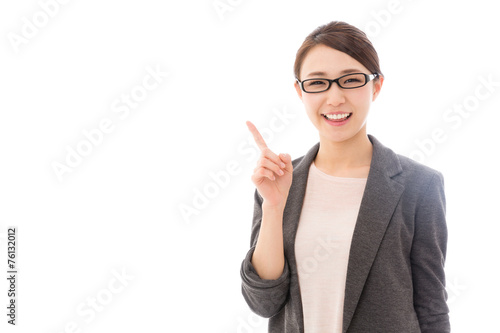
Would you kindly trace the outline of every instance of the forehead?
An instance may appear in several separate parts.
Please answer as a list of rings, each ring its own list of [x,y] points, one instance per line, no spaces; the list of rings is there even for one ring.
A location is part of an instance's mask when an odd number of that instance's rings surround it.
[[[319,75],[310,75],[310,73],[317,72],[324,72],[326,77],[337,77],[343,75],[345,70],[350,69],[360,72],[367,72],[368,70],[359,62],[347,54],[327,46],[320,44],[310,49],[305,58],[302,64],[301,73],[301,79],[304,79],[312,77],[316,77]]]

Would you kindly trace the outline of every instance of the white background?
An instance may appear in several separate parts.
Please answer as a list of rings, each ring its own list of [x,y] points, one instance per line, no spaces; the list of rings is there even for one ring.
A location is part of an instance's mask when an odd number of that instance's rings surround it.
[[[293,87],[293,64],[296,52],[305,37],[317,26],[341,19],[368,33],[378,52],[385,80],[382,92],[370,111],[368,130],[386,146],[443,172],[445,179],[449,236],[446,270],[453,332],[499,332],[498,256],[500,248],[498,207],[499,191],[498,127],[500,108],[499,21],[492,1],[287,1],[129,1],[69,1],[54,8],[55,0],[1,2],[0,85],[0,247],[1,276],[7,275],[6,231],[9,224],[18,227],[18,326],[7,325],[7,280],[0,283],[1,332],[266,332],[267,321],[252,314],[241,295],[240,264],[249,248],[254,186],[249,179],[257,159],[244,121],[251,120],[261,130],[269,127],[277,113],[290,116],[280,131],[271,132],[267,143],[276,152],[288,152],[295,160],[319,140]],[[103,119],[109,119],[114,126],[78,165],[58,178],[53,163],[66,164],[68,147],[75,149],[86,140],[82,131],[96,130]],[[114,112],[122,94],[139,93],[148,68],[169,73],[127,116]],[[467,105],[471,111],[452,122],[444,118],[451,107]],[[230,166],[237,170],[217,186],[212,177]],[[434,129],[440,128],[447,140],[429,144]],[[197,205],[196,214],[182,215],[180,209]],[[42,4],[52,3],[52,16],[43,13]],[[489,92],[480,82],[488,79],[496,83]],[[129,279],[121,284],[114,276],[123,272]],[[220,12],[213,5],[224,4],[230,9]],[[25,26],[34,22],[40,26],[34,31]],[[212,198],[200,199],[206,189]],[[89,303],[95,297],[97,312]],[[483,98],[474,97],[479,88]]]

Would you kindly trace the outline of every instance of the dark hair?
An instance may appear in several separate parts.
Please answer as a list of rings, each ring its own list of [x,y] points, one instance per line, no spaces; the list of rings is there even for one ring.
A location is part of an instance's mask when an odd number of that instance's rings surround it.
[[[379,64],[379,59],[376,51],[364,32],[357,28],[351,25],[341,21],[333,21],[327,24],[322,25],[317,28],[310,34],[306,38],[297,52],[294,67],[294,76],[300,80],[300,71],[305,58],[310,49],[317,45],[322,44],[340,51],[347,54],[359,62],[364,66],[372,73],[378,73],[382,75]]]

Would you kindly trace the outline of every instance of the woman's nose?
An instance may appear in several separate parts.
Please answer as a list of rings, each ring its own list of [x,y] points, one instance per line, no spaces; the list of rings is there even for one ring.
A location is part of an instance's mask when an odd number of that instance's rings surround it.
[[[335,106],[339,105],[345,102],[345,98],[343,89],[339,87],[337,83],[335,81],[327,91],[326,90],[327,96],[327,103],[332,105]]]

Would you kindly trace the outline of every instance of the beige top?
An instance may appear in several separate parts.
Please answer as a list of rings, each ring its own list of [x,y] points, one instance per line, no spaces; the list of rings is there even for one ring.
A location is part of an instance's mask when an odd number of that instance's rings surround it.
[[[367,178],[348,178],[332,176],[320,171],[315,165],[313,161],[309,170],[306,191],[295,241],[295,250],[304,318],[305,333],[328,332],[333,333],[342,332],[343,306],[349,252],[353,233]]]

